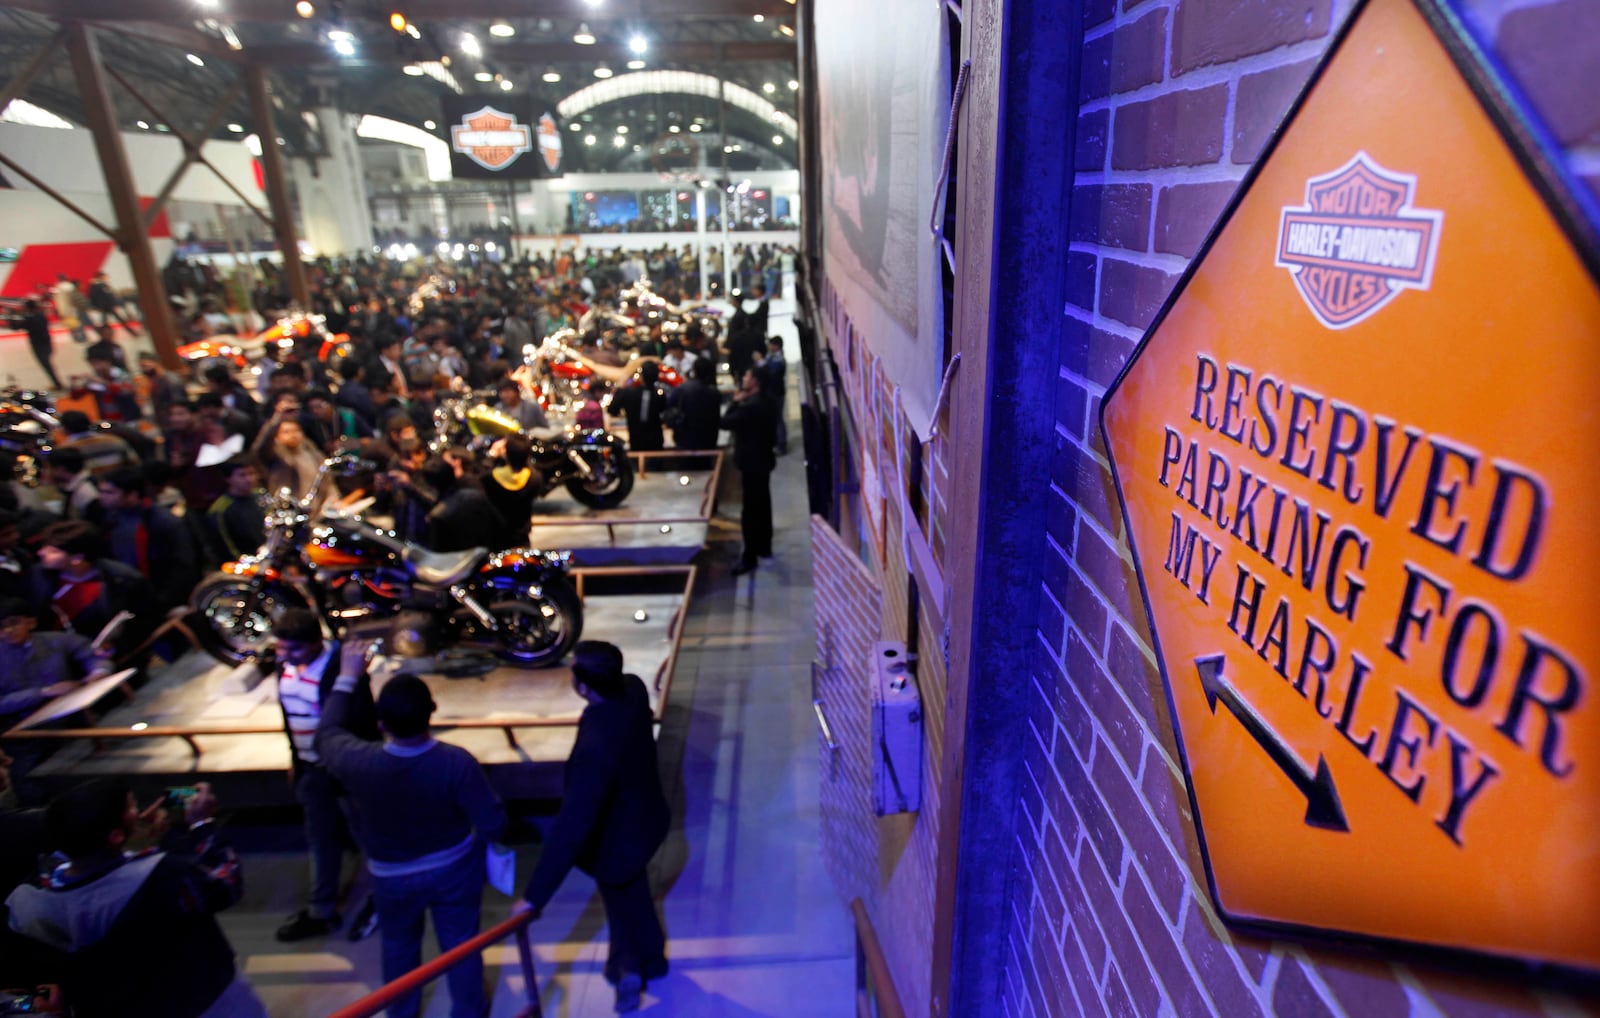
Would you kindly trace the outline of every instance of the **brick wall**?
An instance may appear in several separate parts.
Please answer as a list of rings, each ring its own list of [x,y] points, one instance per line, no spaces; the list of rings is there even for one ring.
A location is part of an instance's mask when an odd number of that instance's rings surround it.
[[[1015,829],[1004,1008],[1008,1015],[1345,1016],[1357,1018],[1416,1015],[1478,1016],[1600,1013],[1600,1006],[1433,967],[1231,933],[1219,923],[1210,904],[1183,781],[1098,429],[1098,403],[1349,10],[1349,0],[1087,0],[1068,275],[1069,297],[1055,401],[1056,435],[1042,608],[1038,625],[1024,776]],[[1496,50],[1566,151],[1570,166],[1600,192],[1600,108],[1592,88],[1600,73],[1600,6],[1592,0],[1471,0],[1465,14],[1480,38]]]
[[[836,688],[840,717],[830,708],[829,719],[840,731],[840,761],[824,758],[824,844],[826,852],[840,851],[841,859],[829,861],[842,894],[862,897],[882,943],[900,997],[909,1014],[929,1014],[943,989],[933,983],[934,919],[946,697],[944,604],[926,588],[942,586],[942,575],[916,589],[915,678],[923,703],[922,802],[918,813],[872,818],[870,796],[852,806],[865,813],[829,826],[829,769],[841,768],[838,797],[849,798],[848,785],[868,773],[868,694],[864,672]],[[897,407],[892,386],[870,352],[868,341],[856,334],[848,312],[824,278],[822,301],[829,313],[820,330],[840,366],[843,394],[858,440],[850,454],[857,470],[871,466],[883,493],[881,559],[875,554],[879,541],[866,540],[868,563],[857,554],[855,535],[835,535],[822,520],[812,521],[818,634],[826,627],[843,633],[871,629],[873,639],[912,641],[912,569],[902,551],[902,511],[898,491],[904,486],[908,506],[923,506],[908,522],[932,550],[932,561],[942,562],[944,537],[950,525],[945,497],[950,479],[947,446],[939,438],[918,448],[911,425]],[[912,492],[918,474],[912,461],[921,459],[921,486]]]

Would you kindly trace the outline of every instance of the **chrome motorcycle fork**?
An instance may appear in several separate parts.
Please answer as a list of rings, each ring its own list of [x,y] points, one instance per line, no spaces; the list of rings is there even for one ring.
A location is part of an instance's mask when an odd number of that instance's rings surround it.
[[[587,478],[593,477],[593,471],[585,459],[580,455],[576,449],[569,448],[567,451],[567,456],[576,466],[581,473]]]

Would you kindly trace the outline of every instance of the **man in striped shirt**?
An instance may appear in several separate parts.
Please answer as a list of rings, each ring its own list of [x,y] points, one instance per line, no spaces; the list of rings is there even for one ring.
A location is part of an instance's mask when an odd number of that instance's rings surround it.
[[[304,810],[306,835],[311,855],[311,892],[309,902],[276,931],[277,939],[286,943],[323,935],[339,928],[338,895],[345,843],[350,840],[340,784],[323,766],[314,741],[323,706],[339,674],[340,642],[325,639],[317,616],[306,609],[287,609],[274,624],[278,697],[291,747],[295,793]],[[370,690],[352,706],[351,727],[362,738],[379,738]]]

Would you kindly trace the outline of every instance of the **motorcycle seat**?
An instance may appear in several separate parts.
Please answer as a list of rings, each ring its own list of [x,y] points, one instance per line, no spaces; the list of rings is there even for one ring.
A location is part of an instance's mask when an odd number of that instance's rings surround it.
[[[433,586],[448,586],[463,580],[487,553],[485,548],[473,548],[458,552],[436,553],[408,543],[403,550],[402,559],[418,580]]]

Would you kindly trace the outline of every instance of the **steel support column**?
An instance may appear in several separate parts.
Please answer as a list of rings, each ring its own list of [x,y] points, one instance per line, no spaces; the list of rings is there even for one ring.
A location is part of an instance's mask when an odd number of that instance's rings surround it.
[[[267,86],[266,71],[261,65],[251,64],[245,70],[254,125],[261,147],[261,162],[271,211],[274,235],[283,260],[283,269],[290,300],[304,310],[311,311],[311,298],[300,256],[292,209],[289,201],[282,156],[276,141],[277,137]]]
[[[167,368],[178,368],[177,335],[161,273],[152,251],[126,153],[103,76],[99,48],[91,31],[80,22],[66,23],[67,45],[86,119],[93,136],[107,189],[117,220],[117,243],[129,260],[134,275],[145,322],[158,357]]]

